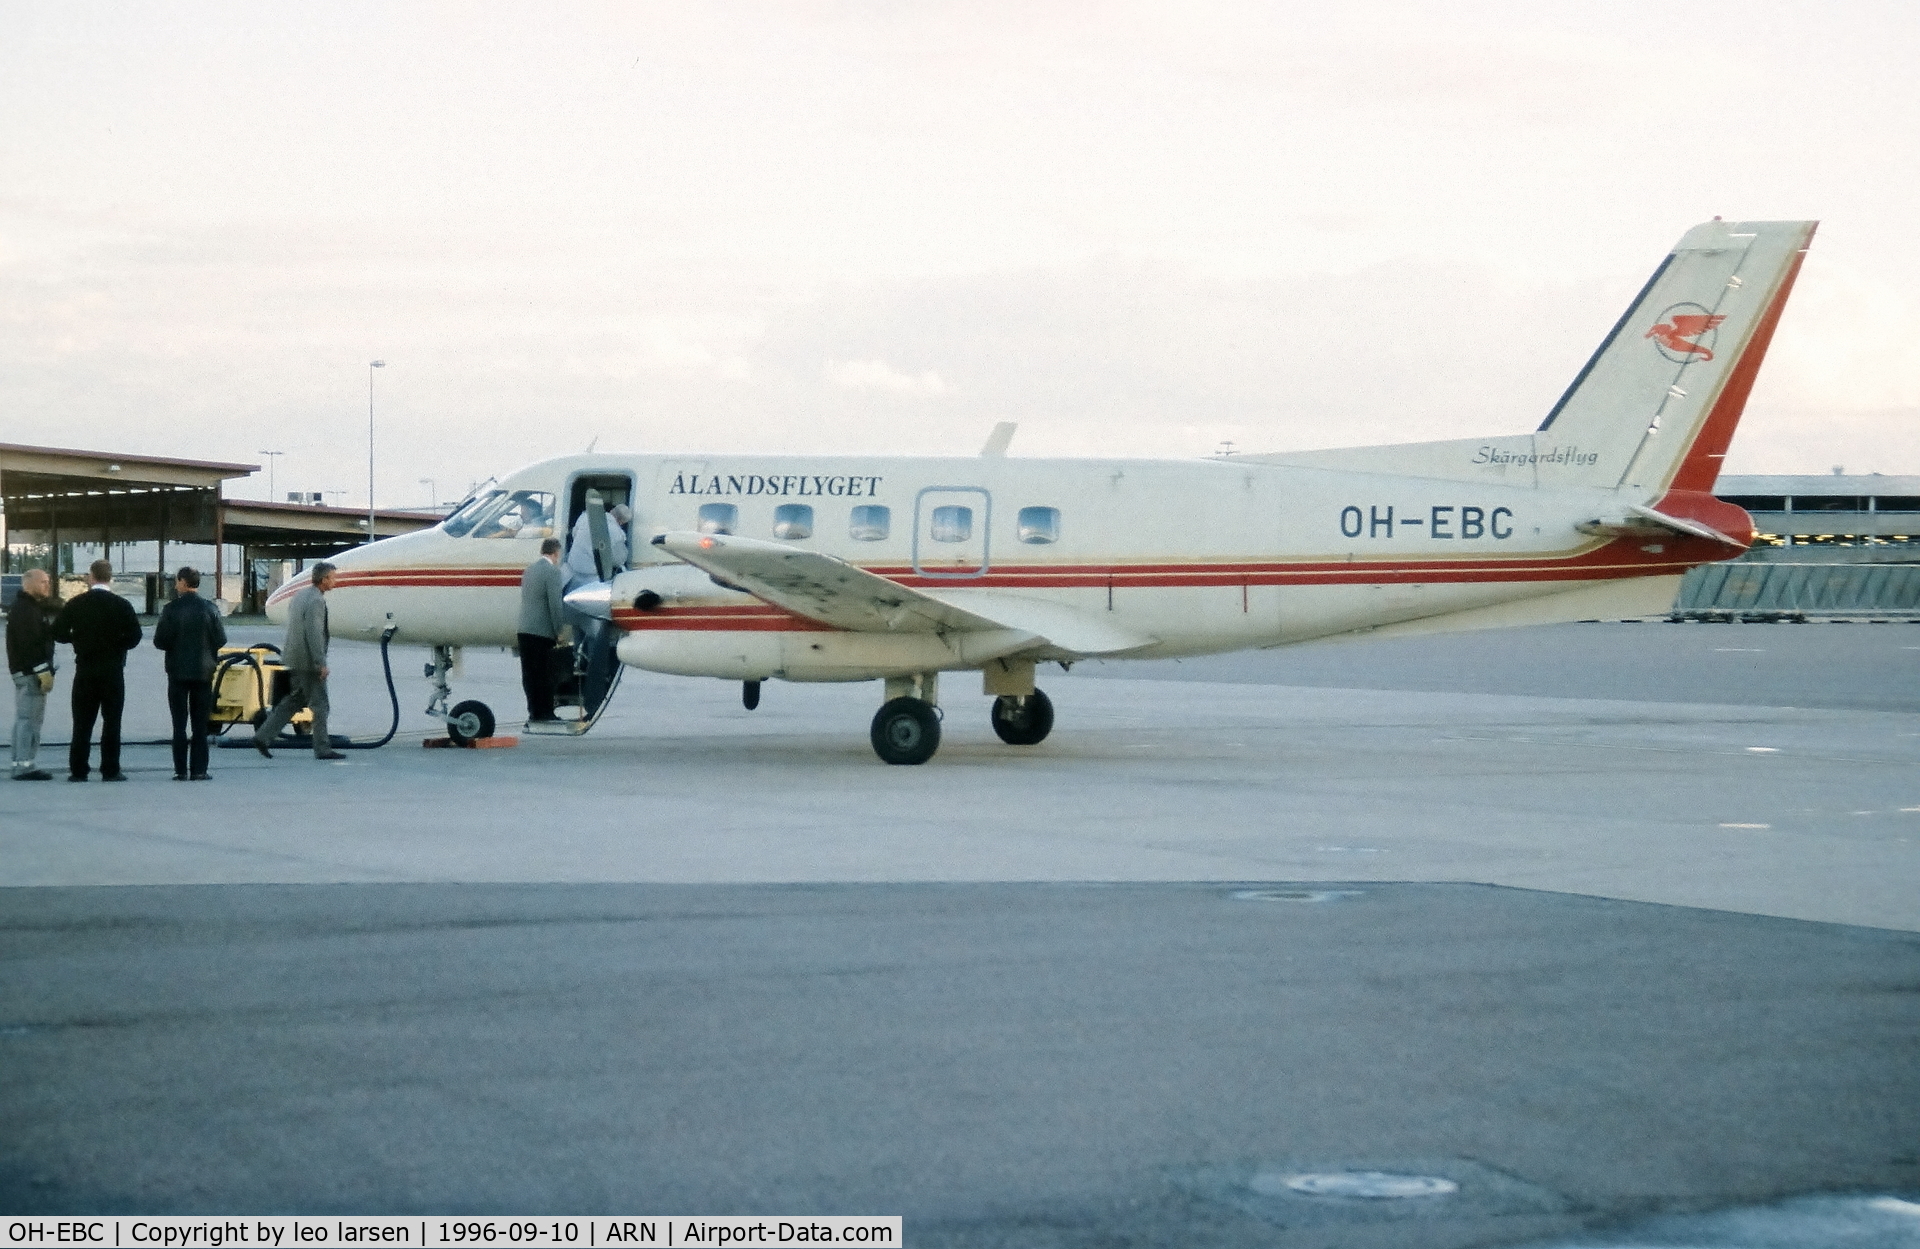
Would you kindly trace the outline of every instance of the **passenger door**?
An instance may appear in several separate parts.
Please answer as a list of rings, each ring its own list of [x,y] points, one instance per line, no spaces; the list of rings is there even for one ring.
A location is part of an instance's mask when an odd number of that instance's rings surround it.
[[[983,577],[990,568],[991,499],[988,491],[979,487],[941,486],[922,488],[916,497],[913,548],[913,569],[921,576],[937,579],[965,579]]]

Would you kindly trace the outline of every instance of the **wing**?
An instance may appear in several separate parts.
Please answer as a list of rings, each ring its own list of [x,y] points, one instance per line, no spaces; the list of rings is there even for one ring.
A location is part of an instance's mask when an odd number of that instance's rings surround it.
[[[1157,639],[1122,629],[1064,605],[990,590],[953,589],[930,592],[908,587],[831,556],[781,543],[734,536],[673,532],[654,537],[653,544],[731,585],[784,610],[846,631],[883,633],[1016,632],[1031,638],[1009,652],[1071,657],[1119,653],[1152,645]]]

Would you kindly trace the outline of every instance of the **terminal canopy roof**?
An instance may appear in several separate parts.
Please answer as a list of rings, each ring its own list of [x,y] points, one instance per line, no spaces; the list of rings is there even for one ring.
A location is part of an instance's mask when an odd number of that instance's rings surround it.
[[[260,466],[0,443],[0,500],[3,504],[7,543],[179,543],[245,546],[257,557],[311,559],[336,553],[367,541],[366,510],[311,505],[224,499],[224,482],[251,476]],[[375,514],[376,537],[386,537],[430,527],[442,518],[436,514],[384,509]]]
[[[9,541],[176,541],[210,543],[217,540],[218,508],[222,482],[251,475],[259,466],[0,443],[0,499],[4,499]]]

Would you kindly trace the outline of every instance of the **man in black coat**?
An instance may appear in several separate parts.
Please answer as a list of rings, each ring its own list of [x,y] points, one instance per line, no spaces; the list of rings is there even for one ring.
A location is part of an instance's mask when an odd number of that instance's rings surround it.
[[[210,679],[227,636],[218,608],[197,594],[201,575],[191,567],[181,567],[176,576],[176,598],[161,611],[153,641],[166,655],[169,707],[173,726],[172,745],[175,781],[211,779],[208,769],[208,734],[213,695]]]
[[[104,559],[90,564],[90,587],[65,605],[53,625],[54,640],[72,644],[75,656],[75,673],[72,690],[72,723],[68,780],[83,783],[88,777],[92,735],[96,719],[101,720],[101,775],[103,781],[125,781],[120,765],[120,733],[125,697],[124,674],[125,656],[143,637],[133,606],[111,590],[112,565]]]
[[[52,623],[59,604],[53,597],[51,579],[45,569],[29,569],[22,578],[21,592],[7,612],[6,637],[9,669],[15,691],[15,719],[12,735],[12,775],[14,780],[51,780],[50,774],[38,767],[36,759],[47,698],[54,684]]]

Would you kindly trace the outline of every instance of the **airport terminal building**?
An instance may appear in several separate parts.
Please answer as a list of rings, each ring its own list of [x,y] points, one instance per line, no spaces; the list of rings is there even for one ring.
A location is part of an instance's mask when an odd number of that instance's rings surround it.
[[[1676,613],[1695,618],[1920,618],[1920,476],[1832,475],[1722,476],[1714,494],[1749,511],[1759,535],[1752,549],[1737,560],[1698,568],[1688,575],[1676,603]]]

